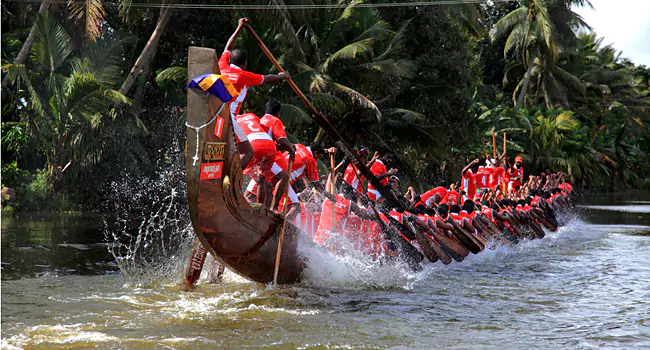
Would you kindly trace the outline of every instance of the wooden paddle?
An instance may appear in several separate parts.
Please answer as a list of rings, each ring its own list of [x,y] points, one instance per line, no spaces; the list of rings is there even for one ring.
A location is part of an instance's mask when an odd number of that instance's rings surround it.
[[[375,206],[369,204],[375,216],[375,220],[379,223],[386,238],[400,247],[399,248],[408,264],[416,270],[419,268],[419,264],[424,258],[423,254],[414,247],[402,237],[398,237],[382,220]],[[367,191],[365,183],[361,182],[363,192],[361,196],[370,202],[371,201],[367,196]],[[358,179],[362,179],[357,168],[353,166],[353,169],[358,178]],[[431,261],[435,257],[431,256],[427,256],[427,259]],[[388,215],[389,220],[393,218]]]
[[[469,234],[464,230],[450,217],[446,222],[452,225],[455,228],[451,232],[461,244],[474,254],[478,254],[482,249],[478,242],[474,241]],[[437,216],[444,221],[444,220],[438,211],[437,205],[434,205],[433,208]]]
[[[278,238],[278,244],[276,252],[276,256],[274,269],[273,280],[273,287],[275,288],[277,285],[277,280],[278,276],[281,257],[281,253],[284,235],[286,227],[286,217],[288,205],[288,195],[291,184],[290,177],[284,192],[284,201],[282,210],[283,216],[283,221],[279,237]],[[292,173],[293,160],[289,158],[288,170],[288,174]]]
[[[330,163],[331,167],[330,174],[331,181],[330,182],[330,188],[329,190],[332,195],[335,195],[335,179],[334,175],[335,167],[335,162],[334,155],[330,153]],[[334,227],[335,228],[336,227],[335,210],[334,201],[332,201],[331,219],[332,225],[332,232],[335,233]]]
[[[184,288],[184,290],[188,291],[194,288],[200,277],[203,266],[207,256],[207,251],[200,241],[196,240],[190,257],[185,275],[186,282]]]
[[[497,150],[496,141],[495,130],[493,126],[492,131],[492,138],[493,150],[493,154],[494,158],[497,158]]]

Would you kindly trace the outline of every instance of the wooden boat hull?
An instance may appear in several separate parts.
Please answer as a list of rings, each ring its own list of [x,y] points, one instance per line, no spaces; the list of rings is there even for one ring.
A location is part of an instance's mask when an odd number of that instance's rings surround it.
[[[241,192],[243,176],[239,167],[239,157],[227,105],[221,111],[219,117],[197,132],[191,128],[187,128],[187,155],[186,160],[188,201],[193,227],[199,240],[216,259],[226,264],[230,269],[247,278],[260,283],[272,283],[278,237],[283,221],[276,215],[263,208],[253,208],[243,197]],[[297,245],[300,238],[300,230],[288,222],[284,237],[278,280],[279,284],[289,284],[298,282],[305,264],[297,252]],[[221,108],[222,102],[215,97],[194,89],[187,89],[187,121],[189,125],[198,127],[210,121]],[[213,49],[196,47],[190,47],[188,55],[188,79],[210,72],[218,74],[217,56]],[[305,238],[305,244],[311,243]]]

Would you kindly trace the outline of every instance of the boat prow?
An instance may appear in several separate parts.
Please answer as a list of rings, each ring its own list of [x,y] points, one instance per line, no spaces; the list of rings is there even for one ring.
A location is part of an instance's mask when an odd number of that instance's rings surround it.
[[[197,237],[212,255],[237,273],[256,282],[265,283],[272,282],[279,233],[282,226],[282,218],[262,206],[253,208],[244,198],[241,192],[243,175],[239,165],[240,156],[237,149],[228,108],[217,98],[194,89],[188,89],[187,94],[187,153],[186,161],[188,198],[191,220]],[[282,246],[282,253],[278,278],[279,284],[289,284],[298,282],[305,264],[296,251],[300,232],[292,223],[287,223]],[[211,73],[219,74],[216,52],[212,48],[190,47],[188,55],[188,74],[191,79],[202,74]]]

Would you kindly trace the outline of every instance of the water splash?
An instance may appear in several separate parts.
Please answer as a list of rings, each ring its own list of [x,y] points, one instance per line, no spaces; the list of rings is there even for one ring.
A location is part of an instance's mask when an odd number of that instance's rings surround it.
[[[375,260],[354,248],[354,244],[341,235],[331,234],[328,243],[338,247],[336,254],[310,242],[305,234],[298,244],[298,251],[307,261],[306,268],[303,272],[303,285],[313,287],[334,287],[346,289],[393,289],[397,288],[406,289],[412,288],[412,284],[417,280],[417,273],[413,272],[406,264],[398,261],[389,261],[385,256]]]
[[[127,286],[154,286],[179,283],[183,275],[184,268],[194,237],[188,210],[185,180],[185,170],[179,162],[173,162],[153,178],[135,178],[127,176],[119,182],[113,182],[110,189],[112,194],[109,210],[115,214],[104,219],[106,238],[113,243],[109,247],[109,251],[113,254]]]

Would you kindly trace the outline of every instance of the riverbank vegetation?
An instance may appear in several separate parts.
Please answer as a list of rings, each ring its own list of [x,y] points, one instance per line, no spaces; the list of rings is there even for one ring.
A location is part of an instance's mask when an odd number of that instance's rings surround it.
[[[492,152],[491,133],[507,134],[508,155],[523,155],[527,171],[538,172],[548,169],[570,173],[579,187],[594,190],[650,186],[650,68],[634,64],[600,37],[572,9],[576,6],[591,6],[587,0],[524,0],[508,2],[430,6],[372,7],[372,1],[341,1],[342,6],[316,9],[295,8],[312,2],[296,1],[274,1],[264,10],[203,9],[178,7],[172,1],[136,7],[129,1],[68,3],[44,1],[40,2],[7,2],[2,9],[2,186],[16,189],[14,196],[3,194],[3,208],[38,210],[98,209],[109,195],[112,182],[156,176],[160,170],[183,160],[185,90],[188,45],[211,47],[221,52],[239,17],[246,17],[308,97],[356,145],[393,148],[399,155],[399,166],[408,182],[426,187],[442,178],[457,179],[459,169],[478,154]],[[261,113],[265,100],[275,97],[283,103],[282,117],[294,141],[326,140],[299,101],[284,84],[256,88],[248,95],[246,109]],[[271,73],[275,69],[246,32],[236,45],[248,51],[250,71]]]

